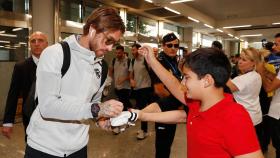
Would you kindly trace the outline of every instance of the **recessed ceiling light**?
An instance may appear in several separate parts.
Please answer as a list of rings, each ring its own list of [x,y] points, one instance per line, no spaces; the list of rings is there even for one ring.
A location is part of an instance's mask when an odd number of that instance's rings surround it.
[[[199,23],[199,20],[196,19],[188,16],[188,19],[193,21]]]
[[[280,25],[280,22],[275,22],[277,23],[272,23],[272,25]]]
[[[12,29],[12,31],[19,31],[24,29],[22,28],[16,28]]]
[[[83,25],[85,24],[81,23],[80,23],[72,21],[66,20],[66,26],[74,27],[79,28],[83,28]]]
[[[219,29],[215,29],[218,30],[216,31],[223,32],[223,31]]]
[[[215,28],[213,26],[206,24],[204,24],[205,26],[211,28]]]
[[[249,35],[240,35],[240,37],[251,37],[264,36],[261,34],[253,34]]]
[[[232,37],[234,36],[231,34],[227,34]]]
[[[241,25],[237,26],[229,26],[223,27],[224,29],[235,28],[249,27],[253,26],[251,25]]]
[[[172,4],[180,3],[185,2],[194,1],[192,0],[179,0],[170,2]]]
[[[11,34],[0,34],[0,36],[9,37],[17,37],[17,35]]]
[[[27,43],[25,42],[19,42],[19,44],[23,45],[27,45]]]
[[[164,7],[165,9],[177,14],[181,14],[181,13],[177,11],[167,7]]]
[[[145,0],[146,2],[153,3],[153,1],[151,0]]]
[[[10,43],[10,41],[6,41],[0,40],[0,43]]]

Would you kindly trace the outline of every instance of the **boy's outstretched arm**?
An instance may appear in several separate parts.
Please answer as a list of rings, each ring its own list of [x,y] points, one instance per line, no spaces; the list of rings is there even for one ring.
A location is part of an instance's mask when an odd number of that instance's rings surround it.
[[[142,121],[158,122],[161,123],[168,123],[172,124],[177,123],[185,123],[186,121],[187,114],[186,113],[184,110],[173,110],[171,111],[162,112],[154,113],[149,113],[141,111],[139,111],[138,116],[139,114],[138,119]]]

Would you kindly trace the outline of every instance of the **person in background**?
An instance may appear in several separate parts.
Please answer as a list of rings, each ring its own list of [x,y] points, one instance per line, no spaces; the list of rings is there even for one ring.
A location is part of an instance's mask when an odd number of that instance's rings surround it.
[[[101,7],[94,10],[88,17],[84,26],[82,35],[72,35],[64,40],[69,45],[70,53],[70,66],[66,73],[62,78],[61,70],[64,59],[64,54],[61,44],[58,43],[48,47],[43,51],[37,68],[36,93],[38,97],[38,104],[30,120],[27,130],[27,145],[25,151],[25,158],[55,158],[59,157],[80,158],[87,158],[87,145],[89,138],[89,120],[93,120],[97,122],[102,129],[110,130],[109,122],[108,118],[117,116],[122,112],[123,106],[121,102],[112,99],[101,103],[102,92],[105,84],[101,85],[102,68],[102,60],[107,52],[112,51],[113,46],[117,43],[125,31],[125,27],[123,22],[117,11],[113,8],[107,7]]]
[[[132,89],[133,87],[133,92],[136,102],[136,106],[139,110],[143,109],[150,103],[152,95],[151,79],[149,73],[149,68],[144,58],[141,54],[138,53],[138,49],[142,46],[139,44],[133,44],[131,48],[131,51],[134,58],[131,60],[130,69],[129,67],[130,77],[130,82]],[[146,122],[141,122],[141,128],[142,129],[137,132],[137,138],[138,140],[142,140],[146,138],[148,134],[147,135],[148,127],[148,123]]]
[[[262,80],[260,74],[256,71],[257,65],[263,62],[263,61],[262,57],[259,51],[253,48],[242,49],[240,56],[241,58],[238,62],[238,66],[241,74],[238,76],[234,78],[229,80],[226,85],[229,87],[233,95],[236,102],[243,106],[248,112],[254,125],[256,133],[258,137],[259,142],[262,146],[263,143],[262,138],[263,133],[262,132],[263,128],[262,123],[262,113],[259,96],[262,84]]]
[[[275,77],[267,76],[265,72],[266,69],[264,65],[259,67],[259,73],[261,74],[262,78],[263,86],[266,92],[274,92],[268,113],[269,128],[270,134],[272,140],[272,144],[275,149],[276,154],[276,158],[280,158],[280,71],[276,69],[276,73],[277,75]],[[279,33],[275,35],[275,42],[273,48],[273,49],[276,53],[280,52],[280,33]]]
[[[42,52],[48,45],[48,40],[47,35],[38,31],[31,34],[29,38],[30,52],[31,56],[25,60],[16,64],[15,64],[12,76],[10,87],[7,98],[6,105],[3,122],[2,133],[5,137],[10,138],[13,131],[13,126],[17,107],[19,98],[22,97],[22,121],[24,126],[25,138],[25,142],[27,138],[26,129],[30,121],[30,117],[25,112],[25,110],[29,105],[26,104],[26,100],[28,96],[31,86],[33,82],[36,78],[36,70],[39,59]]]
[[[159,53],[157,58],[160,63],[172,74],[179,80],[181,80],[181,73],[178,67],[177,56],[177,52],[179,48],[179,40],[174,33],[169,33],[164,36],[162,40],[162,45],[163,51]],[[155,144],[156,150],[156,158],[169,158],[170,154],[171,148],[176,131],[176,124],[171,124],[157,123],[155,124],[156,134]],[[151,73],[151,77],[153,85],[154,91],[158,99],[152,104],[156,104],[161,107],[162,111],[166,111],[173,110],[180,108],[182,105],[170,92],[164,85],[157,76],[153,73]]]
[[[130,102],[130,94],[131,90],[130,83],[129,70],[129,66],[131,61],[130,58],[127,57],[124,52],[124,47],[120,45],[118,45],[115,52],[116,56],[112,61],[111,64],[109,71],[109,76],[113,79],[115,87],[115,92],[120,102],[122,102],[124,105],[124,110],[127,110],[128,108],[132,108],[132,104]]]

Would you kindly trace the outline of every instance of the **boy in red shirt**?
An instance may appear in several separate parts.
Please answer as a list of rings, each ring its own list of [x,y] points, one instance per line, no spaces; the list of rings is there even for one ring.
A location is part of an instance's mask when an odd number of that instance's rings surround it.
[[[160,65],[154,56],[150,47],[146,46],[140,50],[153,70],[165,85],[176,98],[189,107],[188,115],[184,110],[177,110],[165,112],[161,112],[161,108],[158,104],[154,103],[150,105],[141,111],[129,112],[124,112],[118,117],[111,119],[112,126],[117,125],[123,120],[130,121],[135,121],[137,118],[143,121],[151,121],[169,123],[174,123],[187,122],[187,158],[263,158],[252,122],[246,110],[240,105],[235,102],[230,94],[225,94],[223,88],[230,77],[231,66],[225,54],[221,51],[211,48],[205,48],[199,49],[190,54],[186,59],[183,70],[184,78],[181,83],[165,69]]]

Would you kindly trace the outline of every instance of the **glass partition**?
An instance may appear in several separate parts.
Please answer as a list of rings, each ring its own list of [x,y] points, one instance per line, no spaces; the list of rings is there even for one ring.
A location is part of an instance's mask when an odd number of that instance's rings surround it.
[[[24,60],[28,55],[28,41],[30,22],[30,17],[29,12],[30,4],[29,0],[0,0],[0,61],[17,61]]]
[[[66,20],[68,20],[76,22],[82,22],[82,6],[81,1],[77,0],[61,0],[60,3],[60,7],[61,19]]]

